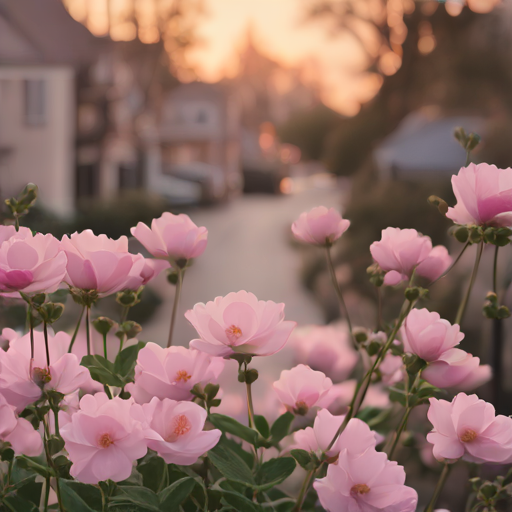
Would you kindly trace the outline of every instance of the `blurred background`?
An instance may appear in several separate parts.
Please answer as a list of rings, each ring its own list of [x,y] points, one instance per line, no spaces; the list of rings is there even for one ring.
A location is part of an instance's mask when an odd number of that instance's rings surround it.
[[[175,337],[184,346],[195,334],[181,314],[198,302],[244,288],[263,299],[286,303],[286,316],[302,325],[337,320],[339,311],[321,252],[292,243],[289,226],[302,211],[321,204],[341,209],[353,225],[335,249],[337,272],[354,324],[373,328],[375,319],[375,292],[365,273],[371,260],[368,248],[386,226],[413,227],[457,253],[461,245],[447,236],[448,222],[425,201],[433,193],[454,204],[449,177],[465,164],[465,154],[451,134],[457,125],[481,135],[484,140],[472,157],[507,168],[512,164],[512,0],[0,0],[0,197],[16,195],[28,181],[40,186],[40,201],[24,223],[57,236],[86,228],[115,237],[129,234],[129,228],[139,221],[149,222],[164,211],[185,212],[210,231],[208,250],[187,273]],[[144,323],[143,339],[165,343],[174,291],[163,275],[145,292],[142,304],[133,309],[133,319]],[[482,320],[481,309],[485,294],[490,289],[492,254],[486,254],[466,319],[465,349],[491,362],[491,322]],[[461,292],[459,281],[468,272],[474,256],[468,251],[454,275],[435,284],[428,307],[453,320]],[[500,412],[512,413],[512,371],[512,351],[505,323],[497,386],[478,393],[493,400]],[[388,320],[396,316],[402,297],[394,290],[385,290],[384,313]],[[2,316],[2,326],[23,323],[23,311]],[[283,359],[268,363],[269,379],[278,378]],[[97,312],[114,315],[116,304],[102,300]],[[502,274],[508,280],[510,252],[502,250]]]

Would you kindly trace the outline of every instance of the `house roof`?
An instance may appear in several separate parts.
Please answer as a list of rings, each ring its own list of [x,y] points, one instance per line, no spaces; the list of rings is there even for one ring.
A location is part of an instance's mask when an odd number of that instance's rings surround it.
[[[463,116],[444,117],[427,110],[413,112],[408,115],[394,132],[382,141],[374,151],[374,158],[380,170],[386,172],[396,172],[413,174],[426,172],[433,173],[453,173],[465,164],[466,155],[464,150],[455,139],[453,133],[456,127],[463,127],[467,133],[474,132],[482,135],[486,123],[481,117]]]
[[[107,40],[103,40],[92,35],[86,27],[72,18],[67,11],[60,0],[0,0],[0,22],[4,29],[0,35],[0,64],[48,64],[80,66],[92,62],[96,57]]]

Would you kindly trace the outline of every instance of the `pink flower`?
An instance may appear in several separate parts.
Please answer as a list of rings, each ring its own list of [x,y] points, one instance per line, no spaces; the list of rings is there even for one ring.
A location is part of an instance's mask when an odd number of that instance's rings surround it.
[[[402,356],[395,356],[390,353],[387,353],[381,363],[379,367],[380,373],[382,378],[382,382],[386,385],[392,385],[402,380],[404,376],[404,371],[405,371]]]
[[[88,369],[80,365],[78,358],[73,354],[67,353],[70,341],[70,336],[62,331],[54,335],[48,333],[49,341],[50,366],[47,365],[44,337],[43,333],[34,331],[34,360],[32,364],[32,376],[30,372],[30,334],[19,337],[16,332],[10,329],[4,329],[1,336],[9,340],[9,347],[7,351],[0,350],[0,393],[19,413],[28,405],[41,398],[42,390],[55,390],[63,394],[69,394],[85,386],[91,386],[93,382]]]
[[[54,292],[65,277],[66,255],[59,252],[59,241],[50,234],[44,235],[39,233],[33,236],[30,230],[26,229],[11,236],[0,245],[0,292],[22,292],[31,294],[41,292]],[[8,230],[3,232],[3,236],[7,235],[12,230]]]
[[[303,242],[316,245],[329,245],[335,242],[350,227],[350,221],[345,219],[333,208],[328,209],[322,205],[314,208],[308,212],[303,212],[299,217],[292,225],[292,232],[296,239]]]
[[[33,236],[32,232],[29,228],[21,226],[19,227],[19,231],[16,231],[15,226],[11,225],[0,225],[0,245],[7,240],[13,238],[22,239]]]
[[[135,373],[135,382],[126,386],[127,391],[131,393],[137,403],[149,403],[154,396],[160,399],[169,398],[176,400],[191,400],[195,397],[190,391],[197,384],[204,386],[209,383],[216,383],[219,376],[224,368],[224,359],[210,356],[197,350],[176,346],[172,346],[168,348],[163,348],[154,343],[148,343],[145,347],[139,351]]]
[[[492,405],[480,399],[475,395],[468,395],[460,392],[451,402],[430,398],[430,407],[428,411],[428,418],[434,428],[427,436],[427,441],[433,445],[433,453],[437,460],[452,462],[461,458],[470,462],[481,463],[492,462],[499,463],[508,460],[512,455],[512,419],[501,415],[495,416],[495,411]]]
[[[274,354],[283,348],[297,322],[284,321],[284,303],[277,304],[272,301],[259,301],[254,294],[243,291],[229,293],[226,297],[218,297],[213,301],[196,304],[193,309],[186,312],[185,316],[198,332],[200,339],[195,339],[190,342],[191,347],[216,356],[226,357],[236,353],[262,356]]]
[[[327,449],[334,436],[343,422],[345,416],[334,416],[326,409],[321,409],[317,414],[315,419],[313,428],[309,427],[295,432],[294,437],[295,444],[290,449],[298,448],[309,452],[313,452],[317,457],[321,458],[324,453],[330,458],[335,458],[342,450],[346,450],[355,455],[364,453],[368,448],[376,446],[376,438],[375,433],[371,431],[367,424],[358,419],[351,419],[330,450]]]
[[[295,362],[305,364],[316,370],[322,371],[334,381],[338,382],[348,378],[358,361],[358,355],[352,346],[346,325],[338,326],[328,325],[326,326],[309,326],[298,329],[291,335],[289,345],[294,350]]]
[[[144,265],[141,271],[140,275],[142,279],[142,285],[146,285],[150,281],[159,275],[161,271],[165,269],[170,267],[169,262],[162,260],[157,260],[146,258],[144,258]]]
[[[106,296],[125,289],[137,290],[142,284],[144,279],[141,275],[146,264],[142,255],[133,255],[128,252],[128,239],[123,236],[116,240],[111,239],[104,235],[97,236],[90,230],[86,230],[80,233],[75,232],[70,238],[66,235],[62,238],[61,249],[67,256],[68,261],[65,281],[72,287],[85,290],[96,290],[100,296]]]
[[[282,370],[280,379],[273,384],[274,389],[281,402],[285,405],[287,409],[297,414],[305,415],[312,406],[326,407],[332,401],[327,397],[332,386],[332,381],[321,372],[312,370],[309,366],[300,364],[290,370]]]
[[[85,395],[80,401],[80,410],[71,416],[71,421],[62,427],[60,431],[65,443],[65,447],[73,464],[70,471],[72,476],[83,483],[94,484],[109,479],[117,482],[124,480],[130,476],[132,470],[133,462],[145,455],[147,451],[147,447],[141,423],[132,417],[131,411],[133,400],[123,400],[118,397],[109,400],[105,393],[98,393],[94,395]]]
[[[484,163],[478,164],[471,163],[468,167],[461,168],[457,175],[452,176],[452,184],[457,203],[455,207],[448,209],[447,217],[451,219],[457,224],[487,225],[496,226],[512,226],[512,168],[499,169],[495,166]]]
[[[405,473],[402,466],[398,466],[396,462],[387,460],[386,454],[370,448],[360,455],[353,456],[347,450],[342,451],[337,464],[332,464],[328,466],[326,477],[315,481],[314,487],[317,492],[321,505],[329,512],[375,512],[381,510],[387,512],[415,512],[418,498],[415,490],[404,485],[405,481]]]
[[[355,379],[352,379],[333,385],[328,394],[327,400],[331,402],[327,406],[330,412],[337,413],[345,411],[352,399],[357,383]],[[390,405],[389,394],[382,386],[376,385],[370,385],[362,405],[362,408],[366,407],[385,408]]]
[[[412,353],[429,362],[439,359],[443,353],[457,345],[463,340],[464,334],[460,332],[460,328],[458,324],[452,325],[446,320],[441,319],[439,314],[435,312],[430,312],[426,309],[413,309],[406,318],[404,325],[401,330],[401,335],[404,345],[405,352]]]
[[[492,368],[488,365],[480,365],[480,359],[460,349],[454,348],[443,353],[436,361],[429,363],[422,373],[422,378],[433,385],[440,388],[449,388],[453,387],[457,389],[467,391],[478,387],[489,381],[492,377]]]
[[[208,232],[206,228],[196,226],[188,216],[184,214],[174,215],[168,212],[164,212],[160,218],[153,219],[150,229],[146,224],[139,222],[136,227],[131,228],[132,235],[156,258],[174,261],[181,259],[186,260],[199,257],[204,252],[207,242]]]
[[[0,440],[10,443],[16,455],[17,454],[23,454],[29,456],[38,456],[42,451],[42,440],[40,434],[35,430],[30,422],[23,418],[17,418],[14,411],[14,407],[7,403],[6,399],[0,394]]]
[[[438,245],[433,248],[425,259],[419,263],[419,264],[416,268],[416,273],[421,276],[426,278],[430,281],[434,281],[440,277],[450,266],[454,260],[449,254],[447,248],[441,245]]]
[[[384,284],[389,285],[396,285],[405,280],[410,278],[414,269],[430,255],[432,251],[432,243],[430,238],[419,234],[415,229],[401,229],[389,227],[383,230],[381,240],[371,244],[370,249],[373,258],[378,264],[382,270],[386,272],[384,280]],[[433,265],[427,264],[427,273],[430,271]]]
[[[221,434],[220,430],[203,431],[207,415],[206,410],[193,402],[180,402],[169,399],[160,400],[155,397],[148,403],[143,405],[139,411],[135,408],[132,413],[135,417],[139,418],[143,425],[148,447],[156,452],[169,464],[190,465],[196,463],[198,458],[214,447],[219,441]]]

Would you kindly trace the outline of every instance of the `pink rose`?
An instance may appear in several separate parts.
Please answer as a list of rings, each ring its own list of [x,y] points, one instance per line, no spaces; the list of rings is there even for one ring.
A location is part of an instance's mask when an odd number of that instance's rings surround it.
[[[314,208],[308,212],[303,212],[299,217],[292,225],[292,232],[296,239],[303,242],[316,245],[324,245],[333,243],[350,227],[350,221],[345,219],[333,208],[328,209],[322,205]]]
[[[62,238],[61,249],[67,256],[67,272],[64,280],[71,286],[83,290],[96,290],[100,296],[106,296],[125,289],[137,290],[142,284],[145,279],[140,275],[144,270],[145,262],[142,255],[133,255],[128,252],[128,241],[126,237],[121,237],[117,240],[111,239],[104,235],[97,236],[90,230],[86,230],[80,233],[75,232],[70,238],[66,235]]]
[[[137,403],[149,403],[154,396],[160,399],[169,398],[175,400],[191,400],[195,397],[190,391],[197,383],[203,387],[209,383],[216,383],[224,367],[224,362],[222,358],[212,357],[200,351],[177,346],[172,346],[168,348],[163,348],[154,343],[148,343],[145,347],[139,351],[135,371],[135,382],[126,386],[126,390],[131,393]]]
[[[404,345],[405,352],[415,354],[427,362],[436,361],[442,354],[460,343],[464,337],[464,334],[460,332],[460,326],[456,324],[452,325],[446,320],[440,318],[440,315],[436,312],[430,312],[424,308],[422,309],[413,309],[407,317],[401,330],[401,335]]]
[[[326,477],[315,481],[314,487],[317,492],[321,505],[329,512],[375,512],[381,510],[387,512],[415,512],[418,500],[417,491],[404,485],[406,476],[402,466],[398,466],[396,462],[387,460],[386,454],[369,447],[362,455],[353,456],[346,449],[340,453],[338,464],[329,464]]]
[[[354,368],[358,360],[358,353],[353,349],[346,325],[328,325],[326,326],[309,326],[296,329],[290,337],[289,346],[293,349],[296,363],[303,363],[316,370],[322,371],[336,383],[347,378]]]
[[[0,225],[0,245],[7,240],[13,238],[22,239],[33,236],[32,232],[29,228],[20,226],[17,232],[15,226],[11,225]]]
[[[455,207],[449,208],[446,216],[458,224],[463,224],[501,226],[512,226],[512,168],[499,169],[495,166],[484,163],[478,164],[470,163],[467,167],[461,168],[457,175],[452,176],[452,186],[457,202]]]
[[[422,378],[433,385],[440,388],[453,388],[466,391],[479,387],[489,381],[492,377],[492,368],[488,365],[480,365],[480,359],[460,349],[454,348],[445,352],[435,361],[429,363],[422,373]]]
[[[66,255],[59,251],[59,241],[50,234],[45,235],[38,233],[33,236],[30,230],[26,229],[14,234],[0,244],[0,292],[22,292],[30,294],[42,292],[49,293],[54,292],[65,277]],[[4,231],[1,237],[9,234],[11,230]]]
[[[326,409],[321,409],[317,414],[315,419],[313,428],[308,427],[303,430],[299,430],[294,433],[294,439],[295,443],[290,449],[298,448],[309,452],[313,452],[317,457],[321,458],[324,453],[330,458],[335,458],[342,450],[346,450],[355,455],[361,454],[371,447],[374,448],[377,442],[375,433],[371,431],[367,424],[358,419],[351,419],[330,450],[327,449],[334,436],[344,421],[345,416],[334,416]]]
[[[54,390],[66,395],[72,393],[78,389],[84,387],[91,386],[93,382],[88,369],[80,365],[78,358],[73,354],[67,353],[71,337],[67,333],[61,332],[54,335],[48,333],[49,343],[50,365],[47,365],[44,335],[38,331],[34,331],[34,358],[32,366],[32,375],[30,375],[30,334],[19,337],[17,333],[11,329],[3,329],[2,337],[9,340],[9,347],[7,351],[0,350],[0,394],[20,412],[27,406],[40,398],[43,390]]]
[[[475,395],[468,395],[460,392],[451,402],[430,398],[430,407],[428,411],[428,418],[434,428],[427,436],[427,441],[433,445],[433,453],[437,460],[452,462],[461,458],[470,462],[481,463],[491,462],[500,463],[506,461],[512,457],[512,419],[501,415],[495,416],[495,411],[492,405],[480,399]]]
[[[132,414],[142,422],[148,447],[156,452],[169,464],[189,465],[193,464],[203,455],[217,444],[221,436],[221,431],[216,429],[207,431],[203,430],[207,416],[206,410],[193,402],[180,402],[169,399],[160,400],[155,397],[149,403],[142,405],[139,410],[134,408]]]
[[[207,242],[208,232],[206,228],[196,226],[188,216],[184,214],[174,215],[169,212],[164,212],[160,218],[153,219],[150,229],[146,224],[139,222],[136,227],[131,227],[131,232],[134,237],[156,258],[174,261],[181,259],[186,260],[199,257],[204,252]]]
[[[285,405],[287,409],[297,414],[305,415],[312,406],[324,407],[328,406],[332,400],[329,399],[329,392],[332,386],[332,381],[321,372],[312,370],[309,366],[300,364],[290,370],[283,370],[278,381],[274,382],[273,387],[280,401]]]
[[[379,366],[379,370],[381,375],[383,384],[388,385],[392,385],[403,380],[405,370],[403,362],[403,358],[400,356],[395,356],[390,353],[387,353],[382,361]]]
[[[157,260],[148,258],[144,258],[144,265],[141,271],[140,275],[142,279],[142,285],[146,285],[150,281],[156,277],[165,269],[170,267],[170,263],[166,261],[162,260]]]
[[[418,274],[435,281],[448,267],[452,260],[446,249],[441,246],[432,247],[431,238],[422,235],[413,229],[402,229],[389,227],[383,230],[381,240],[373,243],[370,247],[371,254],[375,261],[386,274],[384,278],[384,285],[396,285],[403,281],[409,279],[416,268]]]
[[[186,312],[185,316],[197,331],[200,337],[191,341],[189,346],[215,356],[225,357],[237,353],[242,354],[262,356],[274,354],[283,348],[297,322],[284,321],[284,303],[277,304],[272,301],[259,301],[254,294],[243,291],[229,293],[226,297],[218,297],[213,301],[196,304],[193,309]]]
[[[89,484],[96,484],[100,481],[110,479],[117,482],[124,480],[130,476],[134,461],[144,456],[147,452],[147,447],[141,423],[132,417],[131,411],[133,400],[123,400],[118,397],[109,400],[105,393],[98,393],[94,395],[85,395],[80,401],[80,410],[72,415],[71,421],[63,426],[60,431],[65,442],[65,446],[72,464],[70,472],[72,476],[81,482]]]

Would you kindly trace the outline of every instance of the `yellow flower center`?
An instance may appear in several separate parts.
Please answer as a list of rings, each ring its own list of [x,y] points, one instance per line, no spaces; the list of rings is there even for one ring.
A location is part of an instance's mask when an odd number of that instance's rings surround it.
[[[228,338],[231,342],[236,342],[242,335],[242,331],[239,326],[234,325],[230,325],[225,331]]]
[[[478,434],[473,430],[472,429],[468,429],[460,436],[460,440],[465,443],[468,443],[473,441],[477,438]]]
[[[103,448],[107,448],[114,443],[109,433],[104,433],[106,434],[101,435],[98,441],[99,446]]]
[[[37,367],[33,369],[32,373],[32,377],[35,383],[41,386],[45,384],[50,382],[52,378],[51,373],[49,368],[41,368]]]
[[[185,383],[189,380],[190,380],[192,376],[188,374],[186,370],[179,370],[176,375],[176,377],[175,382],[179,382],[182,381]]]
[[[191,424],[189,420],[186,416],[182,414],[174,418],[171,426],[172,430],[170,434],[166,440],[169,442],[174,442],[180,437],[188,433],[191,429]]]
[[[364,495],[369,493],[370,492],[370,488],[365,484],[355,484],[351,489],[351,493],[355,494]]]

